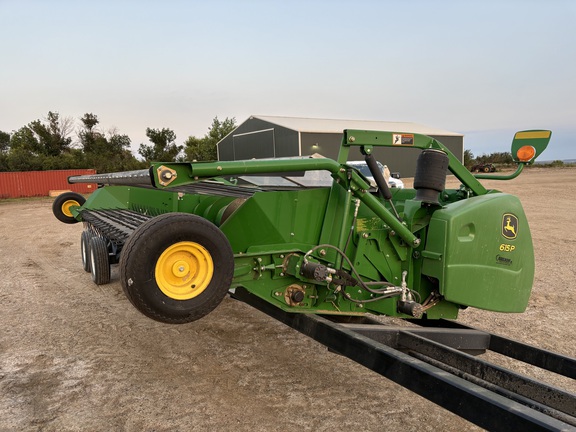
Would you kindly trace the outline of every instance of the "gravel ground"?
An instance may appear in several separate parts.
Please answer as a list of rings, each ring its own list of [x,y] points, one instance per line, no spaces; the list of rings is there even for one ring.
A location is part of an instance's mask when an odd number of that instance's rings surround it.
[[[240,302],[227,298],[213,313],[195,323],[177,326],[162,324],[142,316],[124,297],[115,268],[109,285],[95,286],[80,264],[80,224],[66,226],[52,217],[50,199],[0,201],[0,431],[287,431],[342,431],[346,430],[461,431],[479,428],[355,363],[327,351],[324,347]],[[576,354],[573,329],[576,313],[570,302],[576,297],[575,272],[576,221],[574,217],[576,188],[576,169],[549,169],[533,168],[511,182],[484,182],[488,186],[519,195],[523,203],[532,229],[537,261],[535,285],[528,309],[524,314],[501,314],[469,309],[461,313],[460,322],[572,356]],[[547,378],[575,393],[575,381],[555,377],[506,360],[501,361],[537,377]]]

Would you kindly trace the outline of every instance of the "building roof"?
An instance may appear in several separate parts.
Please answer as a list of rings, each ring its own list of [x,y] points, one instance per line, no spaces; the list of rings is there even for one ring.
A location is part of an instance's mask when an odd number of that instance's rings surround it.
[[[307,118],[294,117],[253,115],[249,119],[255,118],[297,131],[301,132],[316,133],[341,133],[346,129],[369,130],[399,132],[417,133],[425,135],[446,136],[464,136],[461,134],[410,122],[394,122],[378,121],[356,120]]]

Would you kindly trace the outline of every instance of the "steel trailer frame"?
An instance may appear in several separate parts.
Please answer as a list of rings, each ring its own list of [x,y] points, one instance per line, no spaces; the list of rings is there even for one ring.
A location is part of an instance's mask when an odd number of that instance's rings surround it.
[[[509,370],[495,366],[462,351],[477,353],[486,350],[492,350],[576,380],[576,359],[554,353],[445,320],[416,320],[422,328],[390,328],[370,318],[359,324],[341,323],[334,321],[338,317],[287,313],[239,287],[232,296],[326,346],[330,350],[358,363],[467,420],[490,431],[559,431],[576,430],[576,396],[561,389],[540,383]]]

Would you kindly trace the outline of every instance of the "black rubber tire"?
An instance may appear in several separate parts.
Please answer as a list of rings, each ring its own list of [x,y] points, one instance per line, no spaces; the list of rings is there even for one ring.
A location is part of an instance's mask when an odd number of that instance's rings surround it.
[[[491,168],[488,166],[487,166],[483,168],[483,172],[488,173],[489,173],[491,172]]]
[[[106,240],[100,237],[95,236],[90,239],[90,269],[93,282],[97,285],[103,285],[110,282],[110,273],[111,275],[110,267],[108,249]]]
[[[234,270],[234,259],[232,249],[226,236],[212,223],[196,215],[184,213],[169,213],[151,219],[138,227],[124,244],[120,258],[120,266],[121,282],[124,292],[131,303],[142,313],[150,318],[164,323],[179,324],[191,322],[200,319],[216,308],[226,295],[231,284]],[[207,286],[195,297],[181,300],[170,297],[161,290],[156,279],[156,266],[163,253],[172,246],[177,247],[180,242],[193,242],[203,247],[208,253],[213,262],[214,267]]]
[[[82,265],[84,270],[87,272],[91,272],[91,265],[90,260],[91,262],[90,251],[90,241],[94,235],[89,231],[86,230],[82,232],[80,244],[81,250]]]
[[[69,211],[68,207],[71,205],[75,205],[82,206],[87,200],[81,195],[77,193],[73,192],[66,192],[56,197],[53,203],[52,210],[55,217],[60,221],[64,223],[71,224],[77,223],[79,221],[75,219]]]

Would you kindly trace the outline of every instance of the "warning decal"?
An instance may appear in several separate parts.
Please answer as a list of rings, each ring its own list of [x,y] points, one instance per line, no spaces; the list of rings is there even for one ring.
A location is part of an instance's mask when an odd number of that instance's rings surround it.
[[[393,134],[393,145],[414,145],[414,135],[412,134]]]

